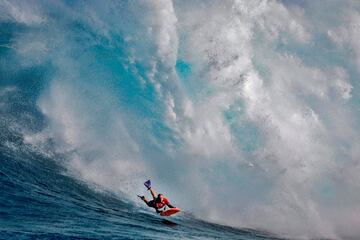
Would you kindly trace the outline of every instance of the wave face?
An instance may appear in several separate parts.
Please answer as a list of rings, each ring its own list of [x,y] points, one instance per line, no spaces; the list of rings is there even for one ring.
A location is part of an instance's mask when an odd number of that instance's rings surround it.
[[[271,234],[247,229],[241,230],[209,223],[199,220],[188,214],[175,218],[174,222],[162,219],[149,211],[135,205],[110,192],[102,191],[95,191],[85,183],[74,179],[67,175],[63,167],[55,163],[52,159],[37,154],[25,146],[17,145],[22,148],[20,152],[18,147],[15,153],[4,149],[6,146],[1,145],[2,152],[0,156],[2,162],[0,170],[2,191],[0,197],[1,202],[0,209],[1,220],[0,233],[0,239],[193,239],[217,239],[221,238],[234,239],[279,239]]]
[[[358,2],[282,1],[167,1],[34,1],[0,0],[0,179],[2,188],[0,198],[0,238],[189,238],[274,239],[270,232],[284,238],[304,238],[357,239],[360,235],[360,178],[358,173],[360,169],[360,95],[358,78],[360,66],[359,24],[360,6]],[[159,218],[136,199],[136,194],[146,194],[141,182],[151,177],[155,190],[163,192],[173,204],[185,211],[174,218],[176,226]]]

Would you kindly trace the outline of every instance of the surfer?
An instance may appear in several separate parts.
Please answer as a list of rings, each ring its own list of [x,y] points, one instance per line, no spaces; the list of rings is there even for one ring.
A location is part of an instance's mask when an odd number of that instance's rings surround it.
[[[156,212],[159,213],[163,212],[163,211],[166,207],[166,206],[170,208],[175,208],[175,207],[171,205],[167,199],[161,193],[157,195],[156,195],[155,191],[151,188],[151,184],[150,180],[149,180],[144,183],[144,184],[150,192],[153,198],[153,200],[148,200],[143,196],[137,196],[141,199],[150,207],[155,208]],[[160,209],[165,208],[162,210]]]

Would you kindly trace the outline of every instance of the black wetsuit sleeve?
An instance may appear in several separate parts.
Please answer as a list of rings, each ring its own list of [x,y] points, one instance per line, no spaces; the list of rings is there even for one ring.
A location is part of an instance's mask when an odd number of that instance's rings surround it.
[[[153,200],[151,201],[146,202],[147,206],[152,207],[154,207],[154,201]]]
[[[166,205],[170,208],[175,208],[173,205],[169,204]]]

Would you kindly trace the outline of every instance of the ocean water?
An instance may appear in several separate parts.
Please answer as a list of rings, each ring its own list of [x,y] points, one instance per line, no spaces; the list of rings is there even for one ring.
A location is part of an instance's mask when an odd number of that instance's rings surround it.
[[[0,239],[315,239],[358,239],[360,235],[360,161],[360,84],[359,77],[360,61],[359,28],[360,4],[356,1],[241,1],[187,1],[173,0],[140,1],[0,0]],[[164,194],[172,204],[182,209],[180,213],[167,218],[160,217],[137,198],[136,194],[149,196],[142,183],[151,178],[155,190]]]
[[[1,202],[1,220],[0,239],[221,239],[225,238],[232,239],[280,239],[269,233],[245,229],[236,229],[206,222],[196,218],[189,213],[185,213],[178,217],[173,217],[168,219],[159,217],[152,211],[139,207],[128,201],[124,201],[121,197],[109,192],[99,192],[89,188],[86,184],[75,180],[63,173],[64,169],[51,160],[32,153],[17,154],[6,152],[0,156],[2,161],[1,170],[1,183],[2,187]]]

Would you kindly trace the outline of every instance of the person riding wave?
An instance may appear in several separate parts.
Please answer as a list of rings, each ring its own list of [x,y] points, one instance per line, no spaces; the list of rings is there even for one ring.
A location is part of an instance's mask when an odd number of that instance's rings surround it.
[[[161,213],[163,210],[160,209],[164,208],[165,210],[166,206],[170,208],[176,208],[170,204],[167,198],[164,197],[163,194],[159,193],[161,194],[156,195],[155,191],[151,188],[151,184],[150,180],[149,180],[144,183],[144,184],[150,192],[153,198],[154,199],[149,201],[143,196],[137,196],[141,199],[150,207],[155,208],[155,209],[157,213]]]

